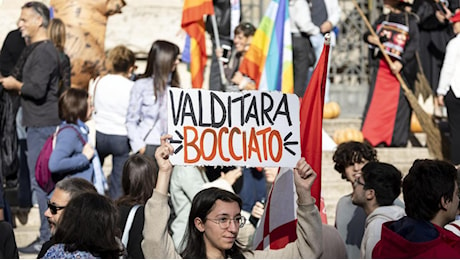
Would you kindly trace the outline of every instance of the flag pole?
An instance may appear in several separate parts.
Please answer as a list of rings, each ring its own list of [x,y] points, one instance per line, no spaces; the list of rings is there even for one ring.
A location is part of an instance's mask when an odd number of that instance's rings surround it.
[[[219,35],[217,24],[216,20],[215,15],[211,15],[211,19],[213,30],[215,40],[217,48],[221,48],[220,40]],[[221,83],[226,86],[227,82],[224,72],[223,65],[223,63],[218,57],[217,62],[218,62],[221,79]],[[215,51],[214,49],[213,51]]]

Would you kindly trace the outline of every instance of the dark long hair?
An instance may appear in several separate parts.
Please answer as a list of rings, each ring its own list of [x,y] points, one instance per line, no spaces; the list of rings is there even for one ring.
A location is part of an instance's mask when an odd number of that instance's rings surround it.
[[[123,205],[132,206],[136,204],[140,204],[144,205],[148,199],[152,196],[153,190],[155,188],[158,174],[158,170],[152,158],[139,154],[131,155],[125,163],[123,168],[122,185],[124,195],[117,200],[117,205]]]
[[[121,251],[120,245],[116,237],[121,234],[117,226],[117,209],[109,198],[92,192],[79,194],[70,200],[57,226],[56,232],[54,238],[56,242],[65,244],[65,250],[71,252],[78,250],[89,252],[97,257],[104,258],[119,258]]]
[[[171,73],[171,81],[170,83],[171,87],[180,87],[180,81],[176,70],[171,71],[175,62],[177,58],[180,53],[180,50],[178,46],[170,42],[162,40],[158,40],[153,43],[148,55],[147,63],[146,68],[144,74],[139,77],[142,78],[154,77],[154,81],[153,85],[154,89],[154,93],[156,97],[165,90],[168,83],[169,76]]]
[[[238,196],[230,192],[217,188],[208,188],[197,193],[193,199],[185,235],[183,242],[185,242],[185,248],[181,254],[182,258],[187,258],[202,259],[207,258],[205,243],[203,237],[203,233],[196,228],[193,220],[198,217],[204,222],[206,221],[206,217],[214,207],[216,201],[219,200],[226,202],[237,202],[240,208],[242,207],[242,201]],[[231,249],[226,250],[226,256],[235,259],[240,259],[244,258],[243,254],[243,250],[239,243],[235,242]]]

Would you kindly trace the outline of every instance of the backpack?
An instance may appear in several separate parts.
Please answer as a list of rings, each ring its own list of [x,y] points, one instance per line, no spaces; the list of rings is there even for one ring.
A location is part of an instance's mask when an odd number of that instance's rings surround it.
[[[35,167],[35,177],[38,184],[47,194],[51,192],[54,189],[55,185],[51,175],[51,171],[49,170],[48,163],[56,142],[56,137],[62,129],[70,128],[74,130],[77,134],[82,144],[85,144],[86,142],[81,135],[78,130],[76,130],[73,126],[68,125],[61,128],[58,126],[55,132],[48,137],[40,152]]]

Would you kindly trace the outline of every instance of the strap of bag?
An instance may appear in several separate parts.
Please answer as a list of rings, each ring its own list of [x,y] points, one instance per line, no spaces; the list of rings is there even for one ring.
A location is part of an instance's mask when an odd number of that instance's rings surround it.
[[[56,137],[59,132],[60,132],[64,129],[69,128],[73,129],[77,134],[78,137],[84,146],[86,143],[86,141],[85,140],[79,131],[72,126],[70,125],[65,125],[67,126],[60,127],[58,126],[56,133]],[[53,143],[53,147],[54,149],[55,142],[54,140]]]
[[[94,113],[97,113],[97,110],[95,104],[95,100],[97,87],[99,82],[102,78],[104,76],[100,76],[95,79],[95,80],[93,92],[92,99],[92,103],[94,111]]]
[[[146,134],[144,138],[143,139],[144,143],[145,141],[155,126],[158,121],[160,117],[160,115],[158,115],[152,126]]]
[[[123,233],[122,238],[122,242],[126,249],[129,238],[129,233],[137,210],[141,205],[137,204],[139,205],[134,205],[131,209],[128,215],[128,216]]]

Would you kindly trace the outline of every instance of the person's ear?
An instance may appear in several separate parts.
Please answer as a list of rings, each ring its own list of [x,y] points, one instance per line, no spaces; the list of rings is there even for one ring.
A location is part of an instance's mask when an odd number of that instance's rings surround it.
[[[202,218],[196,217],[194,220],[195,227],[201,232],[204,232],[205,231],[204,222],[200,219]]]
[[[40,27],[42,26],[43,22],[43,18],[39,15],[37,14],[35,18],[34,19],[34,23],[38,25]]]
[[[365,190],[365,195],[367,200],[371,200],[375,198],[375,190],[373,189],[369,189]]]
[[[448,201],[443,197],[441,197],[441,203],[440,201],[442,209],[447,210],[452,203],[452,200]]]
[[[138,66],[135,65],[131,66],[128,70],[128,74],[130,75],[134,73],[137,68],[137,67]]]

